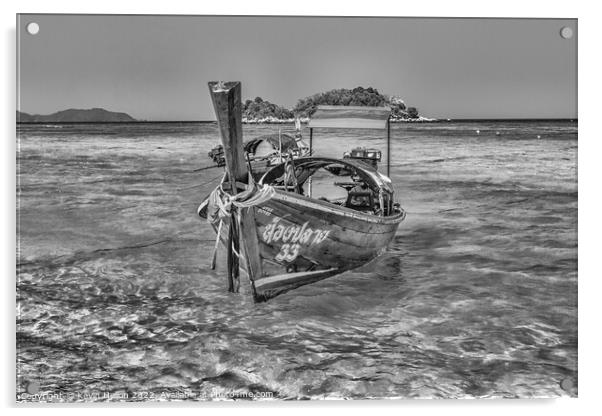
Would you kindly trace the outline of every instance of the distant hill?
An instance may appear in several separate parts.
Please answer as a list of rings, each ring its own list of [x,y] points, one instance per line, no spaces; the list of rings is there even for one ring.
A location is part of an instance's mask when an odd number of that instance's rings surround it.
[[[16,114],[16,119],[18,123],[20,122],[25,123],[34,122],[34,116],[31,115],[23,112],[17,111]]]
[[[78,122],[132,122],[137,120],[125,113],[115,112],[109,111],[102,108],[93,108],[91,109],[70,109],[61,111],[47,115],[31,115],[27,113],[16,111],[17,122],[22,123],[29,123]]]

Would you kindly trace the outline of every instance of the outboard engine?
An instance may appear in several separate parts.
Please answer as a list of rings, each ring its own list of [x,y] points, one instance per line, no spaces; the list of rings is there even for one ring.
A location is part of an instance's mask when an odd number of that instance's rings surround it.
[[[380,150],[374,149],[367,149],[363,147],[353,148],[350,152],[345,152],[343,158],[346,159],[352,159],[359,160],[377,169],[378,162],[380,162],[382,155]]]

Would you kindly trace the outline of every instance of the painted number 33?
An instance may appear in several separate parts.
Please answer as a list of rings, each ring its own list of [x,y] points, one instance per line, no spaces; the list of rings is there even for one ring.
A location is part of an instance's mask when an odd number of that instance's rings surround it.
[[[280,251],[275,258],[278,261],[292,262],[299,254],[300,244],[283,244]]]

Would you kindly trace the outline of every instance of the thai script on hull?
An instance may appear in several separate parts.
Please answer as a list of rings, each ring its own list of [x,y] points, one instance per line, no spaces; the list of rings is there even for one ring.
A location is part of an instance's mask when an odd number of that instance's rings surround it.
[[[310,245],[319,244],[327,238],[331,230],[318,229],[311,228],[308,221],[301,225],[291,225],[287,226],[280,223],[280,218],[274,218],[272,222],[266,226],[262,236],[264,241],[267,243],[279,242],[295,244]]]

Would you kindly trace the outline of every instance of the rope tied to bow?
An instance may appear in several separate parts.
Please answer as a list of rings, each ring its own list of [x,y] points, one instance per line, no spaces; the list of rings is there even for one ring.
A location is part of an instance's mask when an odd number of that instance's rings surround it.
[[[232,207],[243,208],[248,208],[262,204],[266,202],[274,196],[275,192],[273,187],[268,185],[264,185],[260,187],[254,186],[240,193],[233,195],[226,193],[221,186],[215,188],[215,190],[211,193],[210,198],[213,206],[217,208],[216,216],[214,213],[214,219],[222,219],[228,217],[232,214]]]
[[[215,245],[210,268],[215,269],[218,245],[220,240],[221,232],[224,221],[229,221],[228,241],[226,245],[228,252],[228,271],[229,291],[233,292],[237,292],[240,284],[238,277],[238,270],[241,254],[239,251],[239,233],[241,217],[241,213],[232,208],[248,208],[262,204],[272,198],[275,193],[273,186],[265,185],[258,187],[254,184],[239,194],[231,195],[224,191],[222,186],[218,186],[210,195],[207,211],[207,220],[214,224],[219,221]]]

